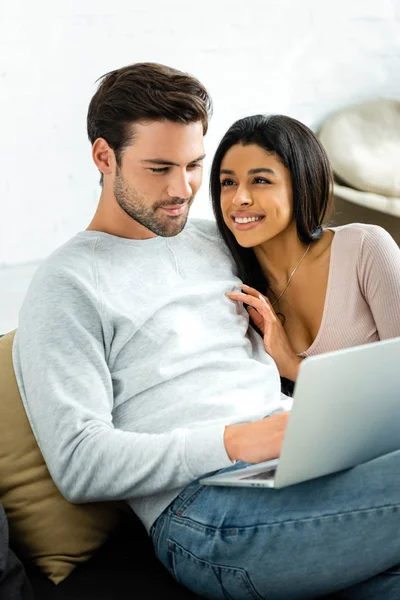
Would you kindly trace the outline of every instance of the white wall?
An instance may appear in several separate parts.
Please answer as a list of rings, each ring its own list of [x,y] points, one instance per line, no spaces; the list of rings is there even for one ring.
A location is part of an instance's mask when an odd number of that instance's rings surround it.
[[[0,266],[40,259],[87,224],[95,208],[99,192],[97,171],[91,163],[89,144],[86,137],[85,120],[88,103],[95,90],[95,80],[105,72],[136,61],[158,61],[193,73],[207,85],[214,99],[215,111],[207,141],[209,157],[225,129],[238,117],[257,112],[280,112],[289,114],[315,127],[331,112],[352,101],[378,96],[400,97],[400,0],[223,0],[192,2],[185,0],[154,0],[150,2],[131,0],[0,0]],[[211,217],[206,182],[192,211],[195,216]]]

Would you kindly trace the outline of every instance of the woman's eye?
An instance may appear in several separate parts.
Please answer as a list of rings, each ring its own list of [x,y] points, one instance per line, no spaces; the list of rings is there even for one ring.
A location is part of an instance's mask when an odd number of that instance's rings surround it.
[[[226,187],[234,185],[236,183],[233,180],[229,179],[225,179],[220,182],[221,183],[221,187]]]
[[[269,184],[272,182],[266,179],[261,177],[258,177],[254,179],[254,183],[259,184]]]

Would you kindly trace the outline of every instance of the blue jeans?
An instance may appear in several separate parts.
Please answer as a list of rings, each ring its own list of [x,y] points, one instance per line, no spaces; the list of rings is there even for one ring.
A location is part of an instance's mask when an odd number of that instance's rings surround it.
[[[157,520],[150,531],[157,556],[178,582],[205,598],[237,600],[289,600],[328,597],[333,600],[400,600],[400,574],[395,567],[400,561],[400,450],[343,472],[278,490],[270,489],[203,486],[195,482],[186,487]],[[227,470],[243,467],[242,462]]]

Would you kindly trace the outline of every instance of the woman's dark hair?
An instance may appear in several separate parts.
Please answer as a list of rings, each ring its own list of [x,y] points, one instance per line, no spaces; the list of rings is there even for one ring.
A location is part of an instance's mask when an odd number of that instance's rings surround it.
[[[332,206],[333,175],[327,156],[320,142],[311,130],[299,121],[284,115],[254,115],[236,121],[228,130],[222,139],[216,151],[211,168],[210,187],[213,209],[219,229],[237,263],[240,279],[264,293],[268,290],[268,282],[259,264],[252,248],[240,247],[232,233],[225,224],[222,213],[220,198],[221,189],[220,178],[221,163],[228,150],[235,145],[256,145],[277,156],[290,173],[293,197],[293,213],[296,224],[298,237],[305,245],[322,237],[324,220],[329,213]]]
[[[165,120],[187,124],[199,121],[203,124],[203,133],[207,132],[209,118],[212,111],[211,99],[205,87],[192,76],[167,66],[155,63],[137,63],[108,73],[100,78],[101,82],[89,105],[87,120],[87,128],[89,140],[93,144],[97,138],[104,138],[115,153],[117,164],[120,165],[122,153],[127,146],[131,144],[134,138],[133,123],[144,120],[159,121]]]

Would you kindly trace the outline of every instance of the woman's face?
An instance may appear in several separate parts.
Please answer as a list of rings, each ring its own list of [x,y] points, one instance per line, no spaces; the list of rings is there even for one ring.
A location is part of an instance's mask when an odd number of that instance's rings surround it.
[[[226,225],[231,230],[239,244],[244,247],[254,247],[270,240],[285,231],[293,222],[293,207],[291,177],[289,172],[277,155],[268,152],[256,144],[246,145],[236,144],[229,149],[222,160],[220,174],[221,193],[220,197],[223,216]]]

